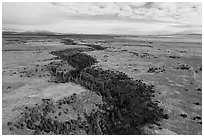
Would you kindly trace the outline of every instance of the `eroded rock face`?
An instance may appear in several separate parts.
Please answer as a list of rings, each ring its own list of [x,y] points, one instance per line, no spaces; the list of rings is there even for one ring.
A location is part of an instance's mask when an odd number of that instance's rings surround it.
[[[123,73],[118,71],[104,70],[100,68],[96,67],[91,67],[92,63],[88,63],[94,61],[93,57],[78,52],[75,54],[71,56],[77,55],[79,59],[85,56],[87,57],[82,59],[84,64],[80,67],[81,63],[82,62],[78,62],[77,58],[73,58],[72,63],[77,69],[70,72],[69,71],[69,75],[65,75],[65,82],[69,81],[74,83],[79,84],[90,90],[95,92],[100,95],[105,103],[102,108],[103,114],[101,111],[93,112],[88,116],[86,116],[90,125],[96,127],[92,129],[95,134],[142,134],[142,130],[137,128],[149,123],[153,123],[160,120],[162,118],[168,118],[167,114],[163,114],[163,109],[158,107],[157,104],[151,101],[151,96],[154,94],[153,87],[141,82],[142,81],[133,80]],[[59,56],[63,55],[63,59],[70,63],[69,58],[64,55],[68,55],[67,51],[61,51]],[[56,79],[61,79],[59,75],[55,75]],[[99,120],[93,121],[99,115]],[[99,130],[100,129],[97,133],[93,130]],[[98,122],[102,120],[104,122]]]

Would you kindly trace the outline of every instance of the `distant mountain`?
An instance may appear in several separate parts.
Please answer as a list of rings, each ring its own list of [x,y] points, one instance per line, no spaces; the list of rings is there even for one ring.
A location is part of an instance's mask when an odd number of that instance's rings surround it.
[[[165,35],[163,31],[156,32],[155,34],[144,35],[143,33],[143,35],[125,34],[84,34],[68,33],[63,33],[53,32],[45,30],[33,30],[29,31],[19,30],[15,30],[3,29],[2,32],[3,36],[5,34],[11,34],[28,35],[42,35],[40,36],[45,35],[91,35],[95,36],[96,35],[113,36],[127,36],[131,37],[144,36],[151,36],[166,37],[183,36],[202,36],[202,33],[189,31],[189,30],[177,32],[175,33],[169,32],[165,32]]]
[[[57,33],[45,30],[30,31],[15,30],[4,30],[6,29],[2,30],[2,34],[4,35],[5,34],[12,34],[27,35],[61,35],[61,33]]]
[[[184,30],[186,31],[181,31],[174,34],[176,35],[202,35],[202,32],[198,31]]]

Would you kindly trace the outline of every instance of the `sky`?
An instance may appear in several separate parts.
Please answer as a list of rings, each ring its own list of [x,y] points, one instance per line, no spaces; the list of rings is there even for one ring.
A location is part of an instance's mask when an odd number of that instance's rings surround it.
[[[194,2],[178,3],[172,2],[168,3],[154,2],[130,2],[126,3],[116,2],[102,2],[94,3],[88,2],[84,3],[58,2],[60,3],[52,2],[41,3],[33,2],[16,2],[18,3],[10,2],[3,2],[2,7],[2,24],[3,30],[33,30],[31,31],[39,30],[43,30],[62,33],[96,34],[119,34],[142,35],[162,35],[177,34],[202,33],[202,4],[197,2],[193,3]]]

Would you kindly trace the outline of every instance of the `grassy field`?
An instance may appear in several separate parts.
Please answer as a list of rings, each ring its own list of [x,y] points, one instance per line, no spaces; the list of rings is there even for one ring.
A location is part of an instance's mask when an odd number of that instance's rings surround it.
[[[65,35],[3,34],[2,56],[2,126],[3,134],[202,134],[202,47],[201,36],[197,35],[175,35],[174,37],[148,36],[77,35]],[[119,105],[116,102],[122,101],[118,96],[115,88],[109,88],[109,86],[102,86],[106,92],[103,96],[100,86],[93,86],[110,80],[109,84],[113,84],[118,79],[123,81],[128,79],[128,83],[132,83],[130,87],[123,86],[120,94],[124,94],[125,100],[131,100],[130,104]],[[88,72],[92,75],[85,79],[79,77]],[[137,118],[135,113],[141,110],[145,110]],[[140,117],[144,114],[153,117]],[[138,85],[142,87],[140,90],[136,90]],[[155,107],[149,107],[150,102]],[[139,121],[131,122],[133,118]],[[129,113],[124,115],[122,110]],[[37,116],[30,116],[33,112]],[[90,83],[86,81],[98,81]],[[112,123],[108,123],[109,120],[112,119]],[[139,100],[139,102],[135,103],[135,100]],[[42,125],[52,125],[45,127]],[[108,77],[103,76],[107,73]],[[91,72],[97,72],[97,75]],[[131,90],[127,89],[132,86]],[[130,120],[122,120],[130,118]]]

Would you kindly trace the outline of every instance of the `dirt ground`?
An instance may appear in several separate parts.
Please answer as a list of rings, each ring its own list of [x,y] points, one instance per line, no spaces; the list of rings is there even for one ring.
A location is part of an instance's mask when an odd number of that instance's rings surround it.
[[[97,43],[109,48],[104,50],[90,51],[86,53],[96,58],[99,62],[96,65],[106,69],[117,70],[126,73],[129,77],[142,80],[146,83],[155,85],[156,94],[152,99],[165,109],[169,115],[169,119],[163,119],[160,123],[143,127],[148,134],[202,134],[202,45],[200,37],[190,36],[186,37],[182,36],[173,38],[148,37],[128,37],[94,38],[86,37],[74,38],[76,42]],[[2,126],[3,134],[33,134],[29,131],[10,130],[8,122],[16,120],[25,106],[32,106],[41,103],[41,99],[52,99],[56,101],[76,93],[79,99],[78,106],[82,105],[67,117],[74,117],[80,111],[86,109],[94,109],[93,103],[100,102],[102,101],[96,94],[92,93],[79,85],[71,83],[56,83],[50,82],[51,77],[50,73],[46,70],[46,65],[53,61],[60,61],[48,52],[62,49],[86,47],[86,46],[77,44],[75,45],[64,45],[59,38],[39,37],[28,38],[20,36],[14,37],[3,37],[2,54]]]

